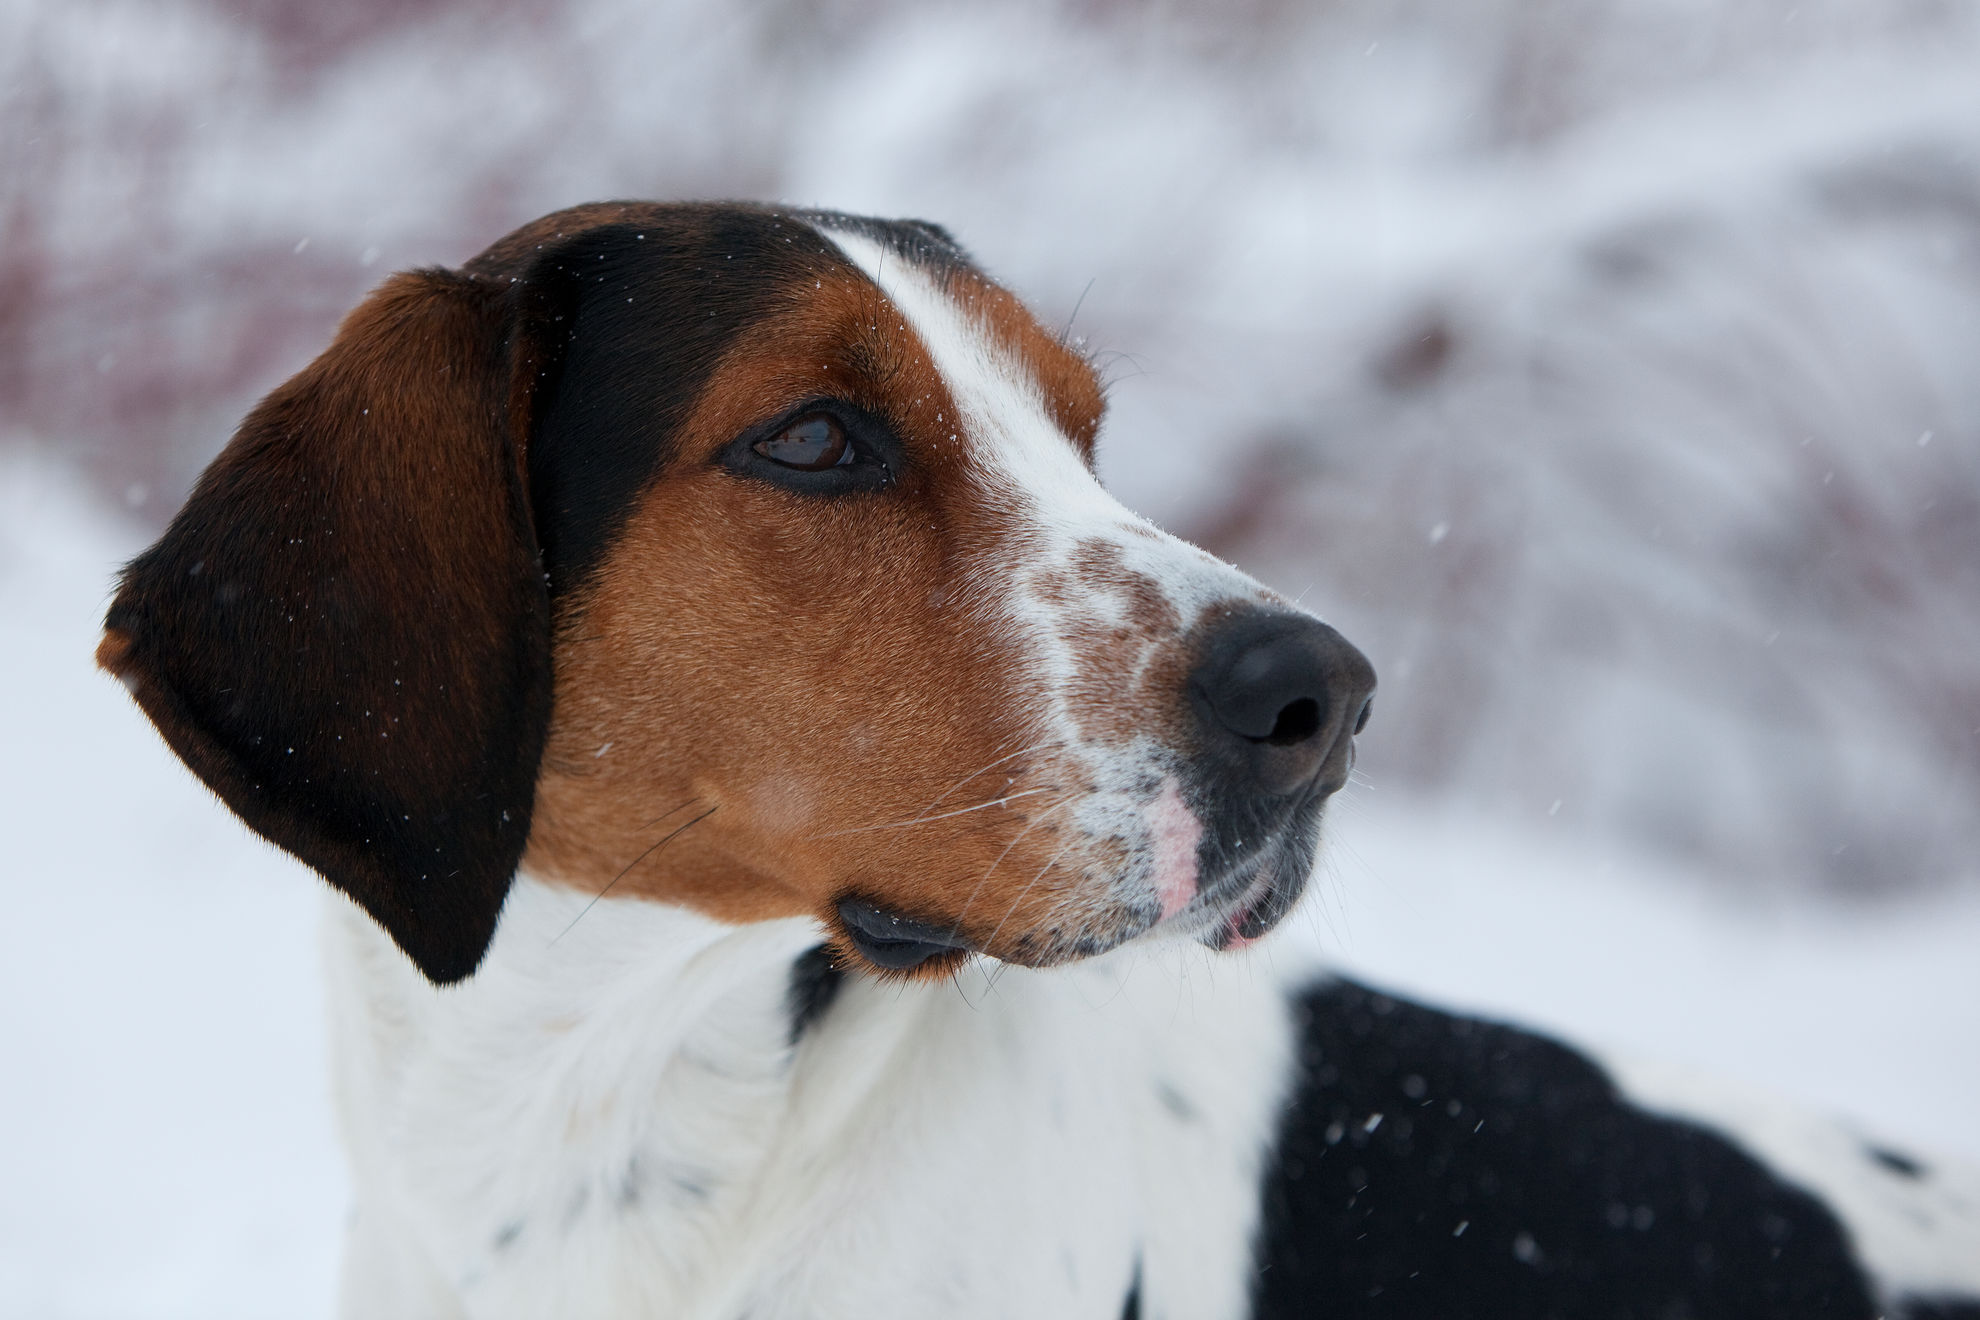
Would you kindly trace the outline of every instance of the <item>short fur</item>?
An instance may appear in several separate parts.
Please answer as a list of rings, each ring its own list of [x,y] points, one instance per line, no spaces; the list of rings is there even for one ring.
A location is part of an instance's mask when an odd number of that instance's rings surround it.
[[[343,896],[326,928],[338,1100],[356,1188],[342,1303],[350,1317],[1420,1317],[1960,1317],[1980,1312],[1980,1192],[1911,1156],[1689,1097],[1514,1029],[1449,1017],[1301,967],[1222,961],[1281,921],[1305,888],[1328,796],[1345,784],[1374,673],[1338,633],[1114,503],[1090,468],[1103,405],[1095,374],[935,226],[750,206],[605,203],[546,216],[453,270],[396,275],[348,317],[327,352],[253,411],[159,542],[127,568],[99,652],[175,749],[249,825],[318,869]],[[793,422],[824,416],[850,438],[844,468],[799,472],[768,456]]]

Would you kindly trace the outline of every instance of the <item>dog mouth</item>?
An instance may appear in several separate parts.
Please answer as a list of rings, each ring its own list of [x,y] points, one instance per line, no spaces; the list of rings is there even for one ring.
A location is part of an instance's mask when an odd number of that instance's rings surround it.
[[[1240,949],[1267,934],[1290,912],[1304,892],[1312,860],[1312,849],[1289,842],[1276,847],[1245,875],[1235,877],[1223,887],[1239,886],[1236,898],[1218,906],[1197,938],[1208,947],[1219,951]]]
[[[838,916],[848,941],[860,955],[878,967],[891,971],[912,971],[943,955],[972,952],[972,946],[952,928],[897,913],[860,898],[846,898],[837,905]]]
[[[1322,800],[1318,796],[1297,806],[1256,848],[1221,847],[1213,840],[1204,841],[1205,869],[1216,878],[1203,885],[1197,902],[1179,917],[1199,942],[1218,951],[1239,949],[1262,937],[1281,922],[1303,894],[1318,851]]]
[[[858,895],[844,897],[835,904],[836,922],[846,945],[870,966],[885,972],[923,974],[953,969],[965,956],[981,953],[1024,965],[1047,966],[1102,952],[1161,926],[1218,951],[1236,950],[1253,943],[1278,925],[1302,897],[1318,848],[1322,798],[1316,794],[1270,824],[1253,819],[1247,829],[1215,830],[1202,840],[1198,859],[1201,872],[1213,877],[1173,916],[1133,921],[1110,934],[1061,926],[1019,937],[1007,948],[990,949],[962,934],[957,922],[922,918]],[[1256,841],[1251,847],[1234,841],[1247,834]]]

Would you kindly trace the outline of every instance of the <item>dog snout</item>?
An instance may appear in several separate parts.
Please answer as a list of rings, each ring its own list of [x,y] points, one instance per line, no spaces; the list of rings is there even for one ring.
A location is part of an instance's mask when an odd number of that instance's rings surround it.
[[[1278,611],[1252,611],[1221,621],[1203,643],[1201,661],[1187,679],[1188,698],[1196,714],[1206,754],[1254,791],[1280,796],[1309,792],[1329,795],[1344,786],[1352,763],[1352,740],[1365,724],[1375,685],[1374,669],[1365,656],[1335,629],[1308,616]]]

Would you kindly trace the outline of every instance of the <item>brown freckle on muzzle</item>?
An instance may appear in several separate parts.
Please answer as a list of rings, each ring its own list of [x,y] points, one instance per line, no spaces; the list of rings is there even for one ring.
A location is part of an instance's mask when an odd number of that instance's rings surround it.
[[[1096,537],[1081,541],[1072,558],[1072,580],[1114,597],[1124,605],[1130,627],[1147,637],[1173,637],[1181,628],[1181,617],[1156,576],[1129,567],[1124,549],[1117,541]]]
[[[1077,545],[1066,567],[1034,573],[1028,586],[1034,596],[1052,608],[1058,641],[1071,653],[1074,675],[1063,696],[1083,740],[1098,745],[1115,745],[1148,735],[1170,742],[1188,735],[1186,717],[1182,708],[1180,677],[1187,665],[1180,614],[1155,576],[1129,566],[1122,548],[1116,541],[1093,536]]]

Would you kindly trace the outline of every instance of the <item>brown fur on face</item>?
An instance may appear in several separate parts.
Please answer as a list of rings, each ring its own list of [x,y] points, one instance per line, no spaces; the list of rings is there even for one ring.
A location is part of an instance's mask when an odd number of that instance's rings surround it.
[[[1142,811],[1170,766],[1099,770],[1074,741],[1116,742],[1171,715],[1186,658],[1160,587],[1107,546],[1042,566],[1037,510],[1018,506],[1054,483],[1086,486],[1103,400],[1094,373],[933,226],[737,206],[606,203],[551,215],[505,238],[461,269],[396,276],[345,322],[336,343],[253,412],[160,542],[131,564],[111,613],[101,662],[126,680],[180,755],[249,823],[359,901],[436,982],[469,975],[485,950],[516,865],[574,890],[679,902],[728,921],[812,915],[833,929],[846,899],[957,933],[970,947],[1025,963],[1075,957],[1147,927]],[[905,264],[1019,378],[1010,397],[1067,471],[1021,491],[997,474],[996,425],[976,435],[918,332],[832,235],[855,236]],[[877,420],[888,450],[885,488],[805,493],[741,454],[749,432],[825,399]],[[1069,574],[1067,609],[1017,622],[1013,601],[1051,595],[1051,573]],[[1055,644],[1080,658],[1084,686],[1069,692],[1038,663]],[[1080,597],[1081,581],[1127,601],[1126,625]]]
[[[592,585],[559,616],[554,714],[525,865],[544,878],[585,890],[679,902],[733,922],[812,914],[832,924],[835,903],[852,895],[959,931],[979,947],[1013,957],[1082,876],[1053,817],[1077,785],[1036,779],[1036,691],[1000,627],[987,568],[1013,552],[1008,511],[990,505],[962,442],[956,405],[919,341],[876,287],[852,271],[814,286],[788,314],[758,328],[726,354],[681,434],[675,461],[644,496]],[[844,399],[889,422],[907,454],[893,486],[882,492],[819,498],[731,472],[719,456],[737,434],[820,396]],[[1090,371],[1062,349],[1048,359],[1047,399],[1091,435],[1100,401]],[[983,298],[1010,324],[1015,300]]]

